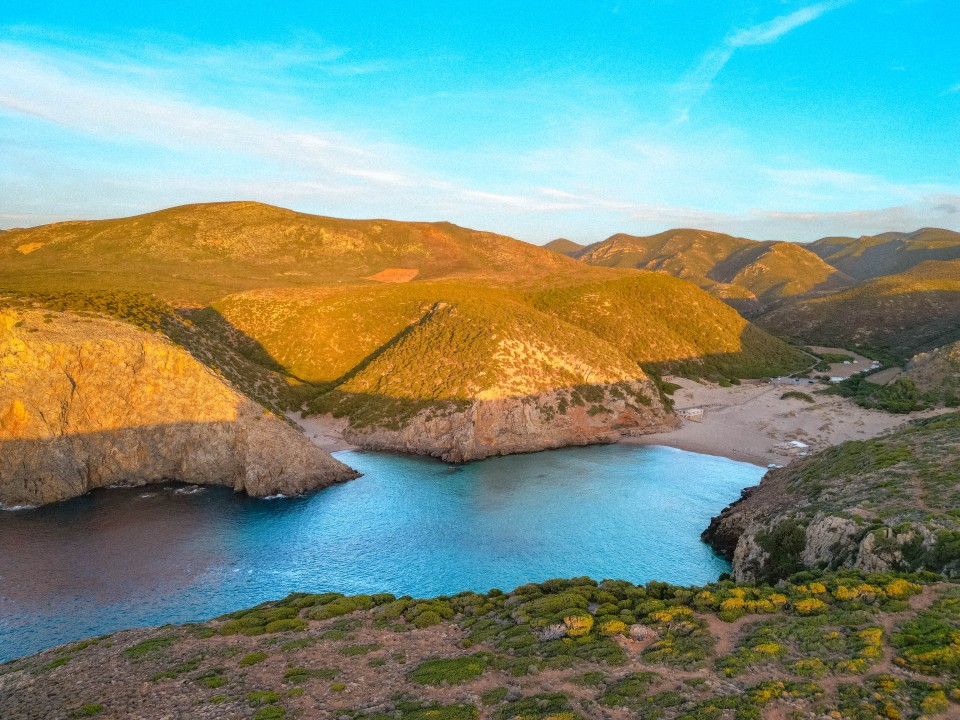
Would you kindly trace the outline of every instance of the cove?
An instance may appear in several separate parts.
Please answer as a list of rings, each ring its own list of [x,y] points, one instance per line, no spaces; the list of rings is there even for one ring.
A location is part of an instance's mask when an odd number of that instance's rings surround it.
[[[0,513],[0,661],[21,656],[59,644],[124,628],[201,620],[296,591],[385,592],[426,597],[466,590],[510,589],[527,582],[584,575],[644,582],[655,579],[685,585],[710,582],[730,567],[698,538],[712,517],[766,472],[754,465],[666,448],[622,444],[565,449],[497,458],[455,467],[427,458],[361,451],[335,453],[365,476],[303,498],[260,500],[240,496],[227,489],[166,486],[95,491],[83,497],[33,510]]]

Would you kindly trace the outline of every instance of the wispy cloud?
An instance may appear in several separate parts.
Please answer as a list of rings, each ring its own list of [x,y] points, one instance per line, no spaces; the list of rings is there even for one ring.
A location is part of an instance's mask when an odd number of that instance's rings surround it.
[[[0,133],[5,145],[0,171],[0,227],[72,218],[127,215],[180,203],[250,198],[328,215],[447,220],[539,241],[562,235],[589,242],[620,231],[646,234],[675,226],[697,226],[755,237],[806,239],[833,233],[859,233],[932,224],[960,227],[958,187],[912,184],[842,168],[816,167],[799,158],[769,158],[732,131],[665,128],[638,122],[624,105],[603,105],[617,122],[573,102],[558,112],[554,94],[544,89],[533,106],[530,87],[500,87],[486,96],[420,101],[328,114],[323,106],[340,91],[336,89],[299,115],[262,100],[278,86],[264,76],[310,81],[288,71],[309,66],[329,78],[358,71],[349,51],[309,38],[297,44],[225,49],[171,41],[167,49],[150,47],[140,54],[118,42],[95,48],[0,41]],[[477,107],[488,107],[502,126],[504,106],[516,107],[517,117],[551,118],[551,134],[540,133],[507,147],[492,141],[435,148],[428,140],[402,142],[377,126],[384,114],[408,114],[436,125],[438,117],[463,117],[476,122]],[[843,3],[821,3],[757,26],[730,33],[706,76],[710,82],[738,48],[769,43]],[[197,67],[209,78],[260,87],[264,96],[238,98],[182,82]]]
[[[689,113],[693,104],[707,93],[716,78],[738,50],[747,47],[772,44],[788,33],[817,19],[826,13],[849,4],[854,0],[828,0],[801,8],[793,12],[753,26],[736,30],[730,33],[719,46],[707,51],[696,66],[682,79],[678,86],[680,93],[684,100],[684,105],[677,120],[684,123],[689,117]]]

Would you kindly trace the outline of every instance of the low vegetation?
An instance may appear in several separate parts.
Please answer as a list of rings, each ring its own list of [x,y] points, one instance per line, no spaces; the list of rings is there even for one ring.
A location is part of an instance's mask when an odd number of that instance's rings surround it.
[[[380,595],[296,594],[202,624],[116,634],[110,644],[92,643],[75,650],[71,667],[46,672],[44,683],[23,684],[7,709],[14,716],[28,705],[72,717],[162,710],[181,715],[214,703],[222,716],[289,718],[305,715],[335,718],[502,719],[619,718],[625,711],[640,717],[668,720],[732,717],[757,718],[769,710],[837,718],[932,718],[960,710],[960,588],[930,573],[911,574],[814,571],[797,574],[776,585],[736,584],[726,579],[699,588],[579,578],[524,585],[511,592],[466,593],[429,599]],[[235,622],[246,619],[255,628],[280,620],[299,620],[303,626],[289,631],[296,643],[275,641],[267,634],[234,634]],[[16,661],[0,678],[0,692],[49,662],[56,650]],[[117,663],[109,678],[95,671],[104,662]],[[69,679],[78,672],[86,678],[80,690]],[[352,646],[370,649],[364,653],[343,652]],[[337,668],[317,661],[337,657]]]

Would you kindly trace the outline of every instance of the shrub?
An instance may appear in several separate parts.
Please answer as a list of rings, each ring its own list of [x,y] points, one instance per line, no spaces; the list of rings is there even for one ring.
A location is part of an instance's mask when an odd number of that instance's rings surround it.
[[[410,680],[416,684],[436,686],[444,683],[454,685],[467,682],[483,674],[487,667],[490,659],[488,654],[480,653],[474,655],[458,658],[429,660],[422,663],[410,673]]]
[[[258,651],[246,655],[240,659],[239,664],[240,667],[246,667],[254,665],[266,660],[268,657],[267,653]]]
[[[104,709],[102,704],[86,704],[74,710],[70,714],[70,718],[79,718],[94,717],[100,714]]]

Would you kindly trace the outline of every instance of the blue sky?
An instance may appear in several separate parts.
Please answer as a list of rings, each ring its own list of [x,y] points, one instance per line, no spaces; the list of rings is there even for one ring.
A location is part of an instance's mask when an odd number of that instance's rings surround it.
[[[960,8],[956,0],[671,0],[579,2],[115,3],[38,1],[0,6],[0,227],[27,226],[60,219],[124,216],[189,202],[250,198],[323,215],[449,221],[541,242],[560,236],[590,243],[616,232],[643,234],[680,226],[708,228],[752,237],[809,240],[829,234],[863,234],[936,225],[960,230]]]

